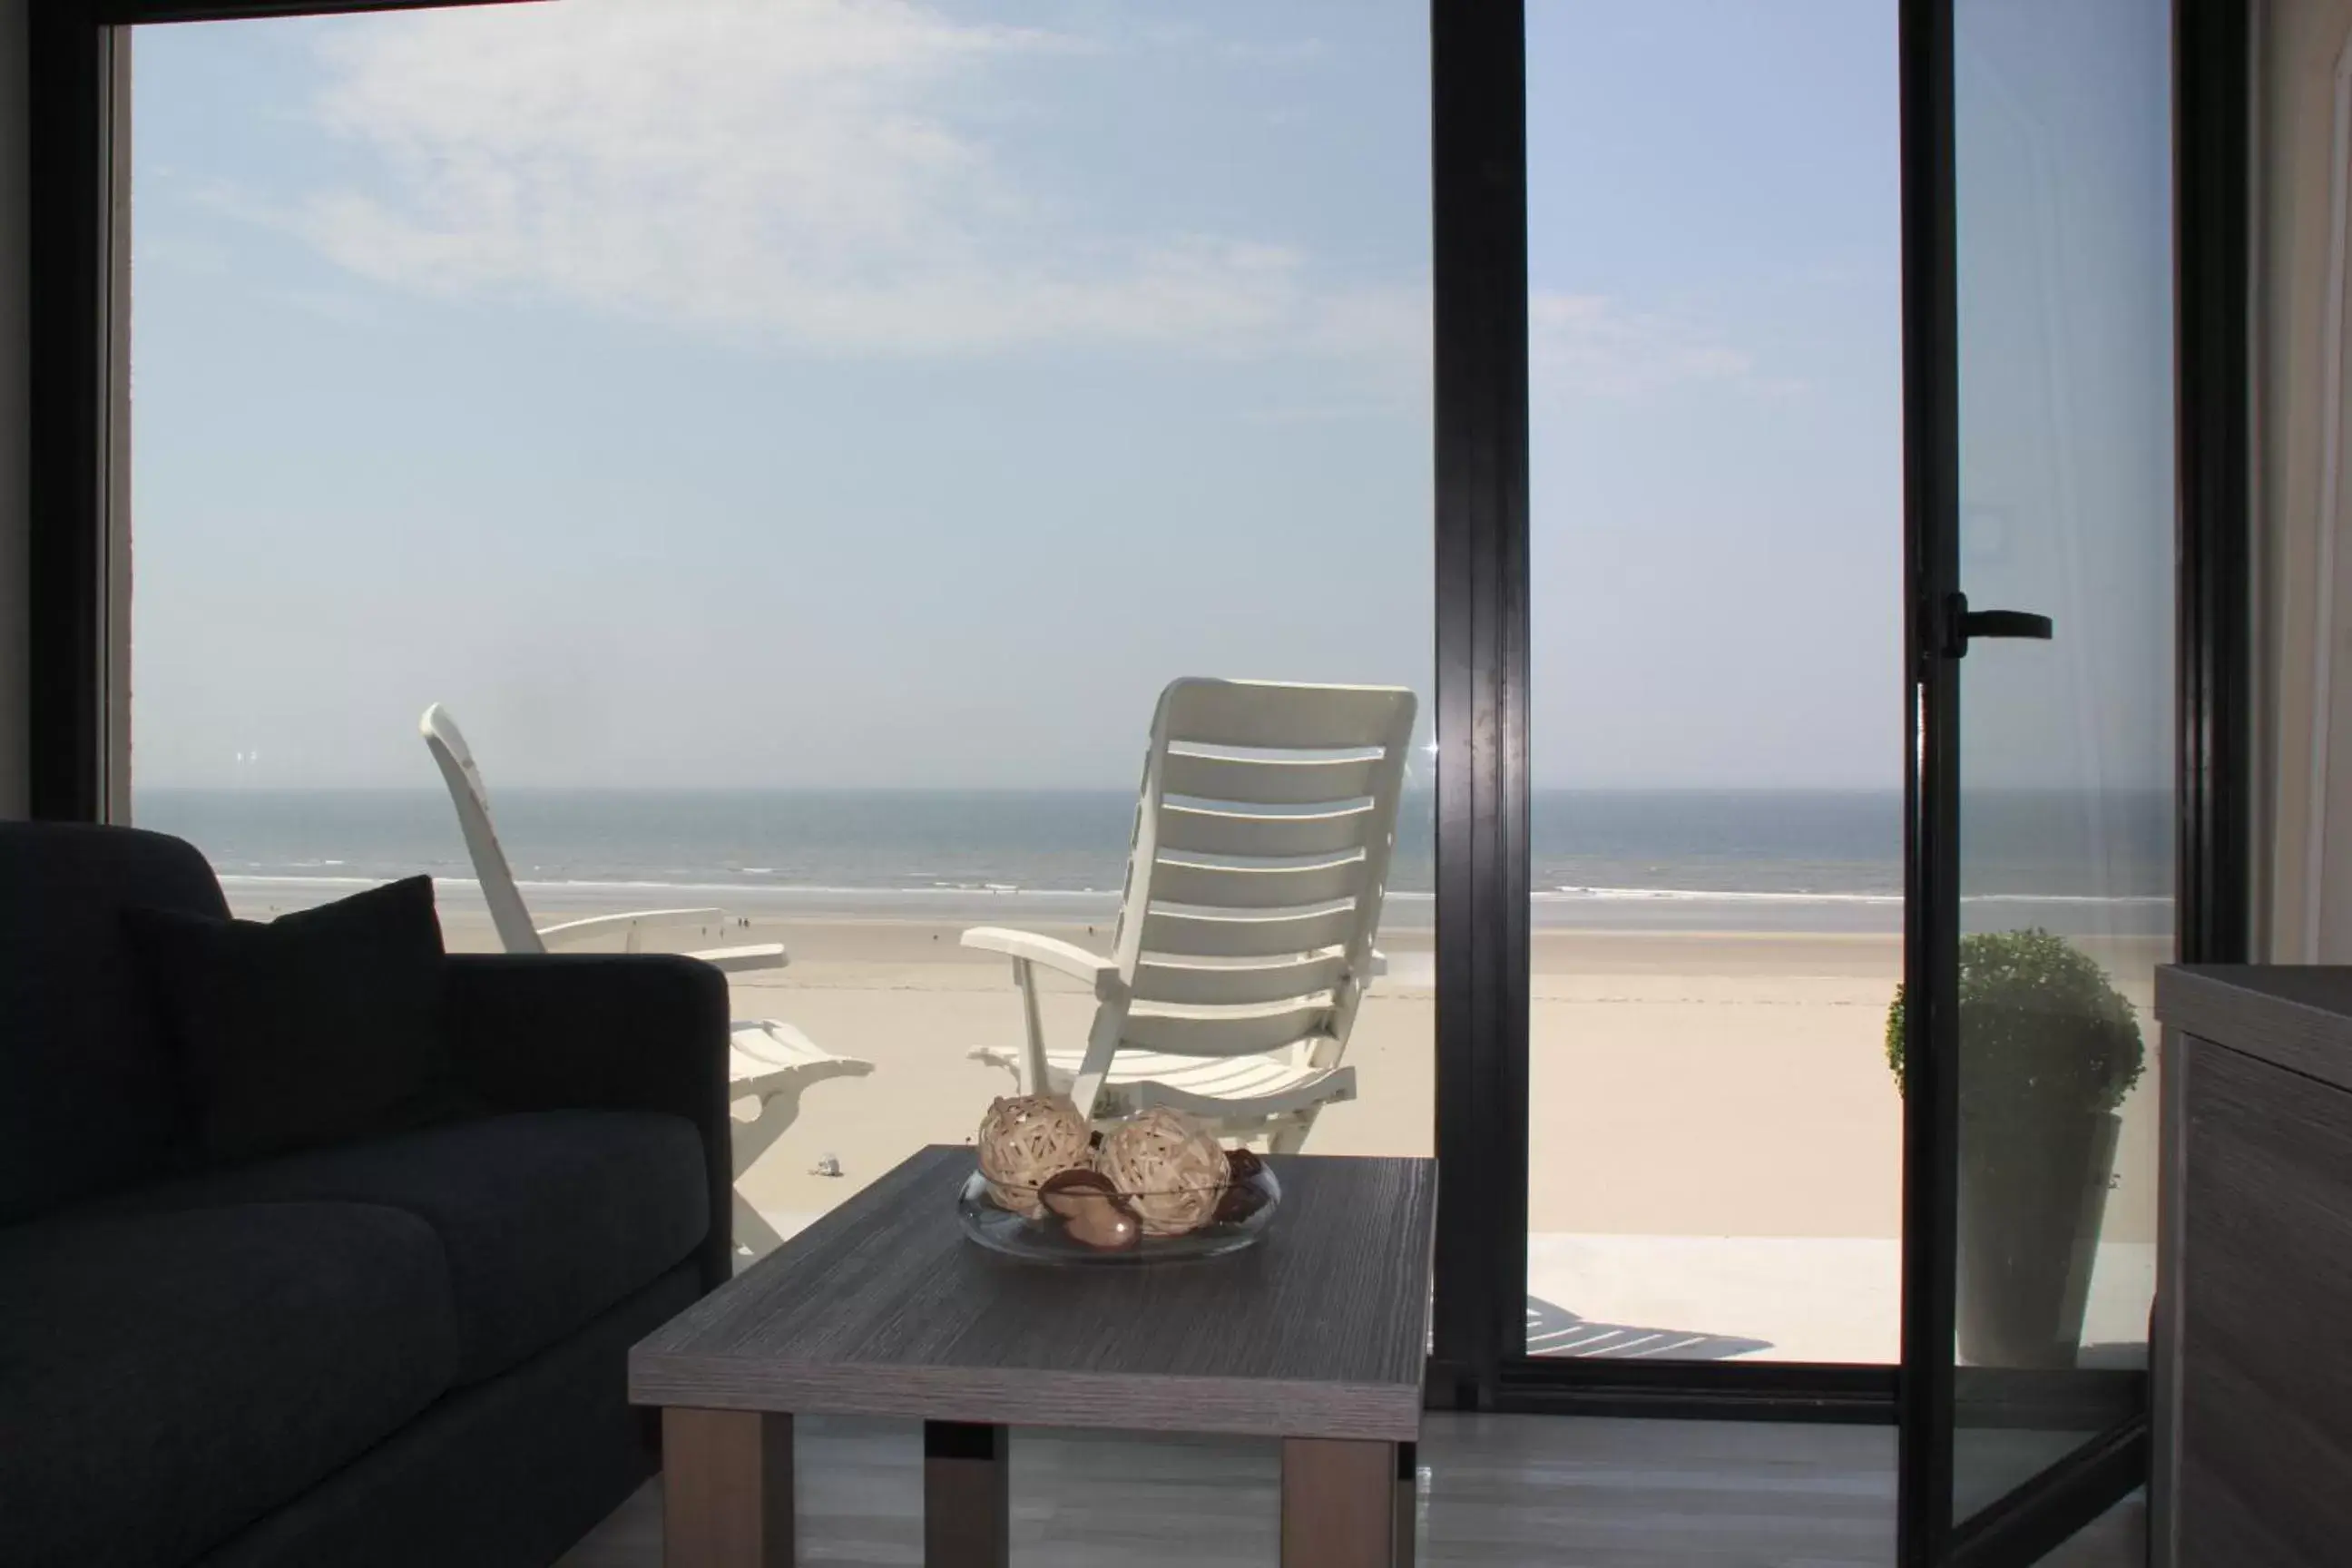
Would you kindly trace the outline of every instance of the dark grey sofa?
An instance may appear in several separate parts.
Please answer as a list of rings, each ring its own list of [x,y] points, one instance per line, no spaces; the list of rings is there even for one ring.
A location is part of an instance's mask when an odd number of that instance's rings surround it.
[[[426,1130],[219,1171],[194,1168],[191,1121],[118,928],[128,905],[225,914],[222,892],[200,854],[178,839],[128,829],[0,823],[0,1561],[19,1565],[205,1564],[205,1568],[547,1563],[656,1467],[653,1429],[625,1398],[625,1348],[728,1276],[727,987],[716,969],[682,957],[451,957],[446,1018],[464,1087],[487,1113]]]

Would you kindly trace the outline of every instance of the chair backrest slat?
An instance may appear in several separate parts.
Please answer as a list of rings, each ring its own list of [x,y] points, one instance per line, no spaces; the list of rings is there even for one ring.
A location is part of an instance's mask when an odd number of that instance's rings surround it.
[[[1276,816],[1168,803],[1161,807],[1160,843],[1162,849],[1235,857],[1320,854],[1365,847],[1367,836],[1378,824],[1378,814],[1369,799],[1327,810]]]
[[[1220,1016],[1140,1010],[1130,1014],[1122,1033],[1122,1044],[1134,1048],[1203,1057],[1253,1055],[1273,1050],[1327,1032],[1332,1010],[1328,999],[1307,998],[1285,1007],[1230,1011]]]
[[[1275,1003],[1329,993],[1348,973],[1344,952],[1333,948],[1319,954],[1285,955],[1268,963],[1206,964],[1149,957],[1140,962],[1131,994],[1140,1002],[1186,1005],[1231,1005]]]
[[[1398,742],[1396,724],[1401,715],[1409,732],[1412,710],[1412,693],[1401,688],[1319,685],[1187,678],[1173,682],[1162,694],[1160,710],[1171,742],[1189,747],[1292,751],[1384,750]]]
[[[1161,776],[1162,795],[1203,800],[1269,805],[1304,805],[1367,798],[1375,794],[1381,772],[1381,759],[1348,756],[1329,759],[1286,757],[1254,758],[1180,751],[1165,756]]]
[[[1297,909],[1356,898],[1362,887],[1366,861],[1360,851],[1344,857],[1305,864],[1256,865],[1214,864],[1163,856],[1153,868],[1151,893],[1156,903],[1228,910]]]
[[[1353,906],[1303,914],[1225,915],[1152,909],[1143,916],[1139,948],[1143,952],[1184,957],[1225,958],[1273,957],[1343,945],[1357,921]]]
[[[463,837],[502,946],[509,953],[541,953],[546,951],[522,900],[491,821],[486,786],[455,720],[436,702],[425,710],[419,728],[444,777],[458,817]]]

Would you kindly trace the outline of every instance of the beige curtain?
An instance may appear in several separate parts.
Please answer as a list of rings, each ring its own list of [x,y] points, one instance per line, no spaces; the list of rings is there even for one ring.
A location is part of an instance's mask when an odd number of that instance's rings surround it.
[[[2253,252],[2257,631],[2255,953],[2278,963],[2352,962],[2352,0],[2273,0],[2263,9],[2257,59]]]

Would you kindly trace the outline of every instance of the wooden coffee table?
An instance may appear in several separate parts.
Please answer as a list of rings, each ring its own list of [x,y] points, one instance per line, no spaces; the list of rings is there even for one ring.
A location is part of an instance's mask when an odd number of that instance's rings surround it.
[[[664,1409],[666,1556],[670,1568],[784,1568],[793,1562],[792,1415],[798,1414],[920,1418],[925,1424],[925,1554],[930,1568],[1001,1568],[1008,1560],[1007,1428],[1025,1426],[1244,1435],[1283,1439],[1281,1561],[1290,1568],[1387,1568],[1412,1561],[1413,1447],[1419,1432],[1437,1178],[1433,1161],[1275,1156],[1284,1205],[1257,1247],[1223,1259],[1116,1268],[1024,1265],[982,1250],[961,1236],[954,1202],[974,1158],[967,1146],[921,1152],[634,1348],[630,1359],[631,1399]]]

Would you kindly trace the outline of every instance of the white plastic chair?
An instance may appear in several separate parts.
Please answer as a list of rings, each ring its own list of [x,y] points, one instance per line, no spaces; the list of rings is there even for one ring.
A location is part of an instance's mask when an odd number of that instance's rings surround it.
[[[447,711],[436,702],[424,710],[419,728],[451,794],[466,845],[501,944],[509,953],[539,953],[619,935],[624,952],[637,952],[647,933],[719,928],[727,917],[716,908],[638,910],[536,927],[525,906],[491,820],[487,789],[460,731]],[[733,1175],[739,1179],[797,1118],[802,1094],[814,1083],[839,1077],[862,1077],[873,1072],[871,1062],[826,1053],[794,1026],[776,1020],[734,1020],[730,1026],[730,1086],[736,1128],[730,1140]],[[761,943],[696,951],[689,955],[732,973],[782,967],[789,960],[781,943]],[[738,1192],[733,1205],[734,1236],[738,1253],[764,1252],[781,1239]]]
[[[971,1056],[1013,1071],[1024,1092],[1065,1092],[1097,1121],[1164,1105],[1207,1118],[1223,1137],[1263,1139],[1277,1152],[1299,1148],[1323,1106],[1355,1097],[1355,1071],[1341,1061],[1364,991],[1382,965],[1373,944],[1387,880],[1416,700],[1407,689],[1296,685],[1185,678],[1162,692],[1152,724],[1119,922],[1108,957],[1036,933],[987,926],[964,932],[963,945],[1009,955],[1023,998],[1026,1034],[1021,1051],[982,1047]],[[1084,1049],[1054,1051],[1045,1042],[1034,971],[1039,963],[1087,984],[1097,1004]]]

